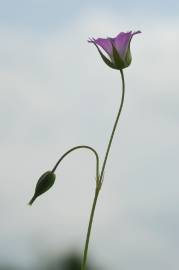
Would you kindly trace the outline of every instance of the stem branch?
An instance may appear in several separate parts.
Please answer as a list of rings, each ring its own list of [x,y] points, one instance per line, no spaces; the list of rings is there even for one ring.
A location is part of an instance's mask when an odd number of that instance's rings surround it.
[[[95,154],[96,160],[96,183],[98,183],[99,179],[99,161],[98,152],[97,154],[96,150],[89,146],[85,145],[79,145],[81,146],[77,146],[72,148],[63,154],[56,164],[55,165],[53,169],[52,168],[52,172],[53,174],[60,163],[67,155],[73,151],[77,150],[78,149],[84,148],[90,150]]]

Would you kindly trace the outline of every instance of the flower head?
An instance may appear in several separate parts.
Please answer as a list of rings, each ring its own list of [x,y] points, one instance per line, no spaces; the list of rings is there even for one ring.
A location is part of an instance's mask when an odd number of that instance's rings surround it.
[[[122,32],[118,34],[115,38],[110,38],[110,37],[105,39],[103,38],[94,39],[94,38],[89,39],[88,42],[93,43],[97,48],[102,58],[106,64],[112,68],[121,70],[129,66],[131,62],[132,59],[130,49],[130,43],[132,38],[135,34],[142,33],[139,31],[133,32],[131,31],[126,33]],[[109,59],[105,56],[99,48],[100,47],[106,52],[109,57]]]

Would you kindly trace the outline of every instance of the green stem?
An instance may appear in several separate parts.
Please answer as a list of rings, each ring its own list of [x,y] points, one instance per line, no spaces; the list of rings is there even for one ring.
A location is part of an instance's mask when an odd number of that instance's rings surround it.
[[[85,270],[86,268],[87,257],[89,244],[90,237],[92,226],[94,215],[95,210],[98,197],[100,189],[96,187],[95,195],[94,198],[91,211],[90,216],[90,217],[87,233],[85,244],[84,252],[83,255],[83,259],[82,263],[81,270]]]
[[[96,183],[98,183],[99,179],[99,161],[98,152],[97,154],[96,150],[89,146],[85,145],[79,145],[81,146],[77,146],[70,149],[62,155],[58,161],[55,165],[53,169],[52,168],[52,172],[53,174],[60,163],[67,155],[73,151],[75,151],[75,150],[84,148],[89,150],[93,152],[95,154],[96,160]]]
[[[120,70],[121,74],[122,82],[122,94],[121,101],[118,113],[117,114],[117,115],[112,131],[109,142],[107,148],[104,160],[102,167],[102,168],[100,176],[100,182],[102,183],[103,178],[104,174],[104,169],[105,171],[106,164],[110,150],[112,143],[115,131],[116,131],[117,123],[118,125],[119,118],[121,114],[122,108],[124,103],[125,87],[125,83],[123,71],[124,70]]]
[[[118,113],[113,127],[109,142],[107,148],[100,176],[99,182],[97,182],[97,184],[94,198],[91,211],[88,228],[87,233],[84,250],[82,263],[81,268],[81,270],[86,270],[86,266],[88,250],[90,237],[92,226],[95,210],[98,197],[101,186],[102,186],[104,173],[105,168],[108,157],[112,143],[114,135],[119,119],[122,109],[124,101],[125,87],[124,75],[122,70],[120,70],[121,74],[122,82],[122,96],[120,105]]]

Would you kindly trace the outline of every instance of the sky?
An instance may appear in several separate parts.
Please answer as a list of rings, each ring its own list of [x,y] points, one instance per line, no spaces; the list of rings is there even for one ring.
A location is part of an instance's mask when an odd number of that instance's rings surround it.
[[[101,37],[114,36],[121,31],[141,30],[142,34],[135,36],[132,41],[131,48],[133,60],[131,66],[124,71],[126,83],[126,93],[124,106],[118,129],[116,133],[105,173],[104,183],[97,206],[89,251],[90,257],[101,269],[126,270],[130,269],[137,270],[177,270],[179,266],[178,258],[179,240],[179,202],[178,191],[179,131],[178,127],[179,109],[179,81],[178,77],[179,39],[178,1],[132,1],[110,1],[71,2],[65,1],[2,1],[0,13],[0,86],[1,92],[0,107],[1,137],[0,141],[1,175],[0,208],[1,215],[0,236],[0,265],[8,263],[24,270],[29,269],[51,254],[62,253],[76,248],[82,252],[95,185],[95,161],[93,156],[84,150],[71,154],[57,170],[57,178],[54,188],[36,201],[33,207],[26,206],[33,194],[36,182],[42,173],[52,168],[60,156],[71,147],[81,144],[91,145],[97,150],[102,161],[121,97],[121,82],[120,73],[109,68],[102,61],[95,47],[87,43],[88,36]]]

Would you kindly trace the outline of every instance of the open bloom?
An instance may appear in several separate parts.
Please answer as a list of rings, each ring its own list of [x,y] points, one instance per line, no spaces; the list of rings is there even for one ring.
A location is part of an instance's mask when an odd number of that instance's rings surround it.
[[[112,68],[120,70],[125,68],[129,66],[131,62],[132,59],[130,49],[130,43],[132,38],[135,34],[142,33],[139,31],[133,32],[131,31],[126,33],[122,32],[118,34],[115,38],[111,38],[109,37],[105,39],[103,38],[94,39],[94,38],[89,39],[88,42],[93,43],[97,48],[102,58],[106,64]],[[102,53],[98,46],[99,46],[106,52],[109,57],[109,59]]]

